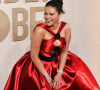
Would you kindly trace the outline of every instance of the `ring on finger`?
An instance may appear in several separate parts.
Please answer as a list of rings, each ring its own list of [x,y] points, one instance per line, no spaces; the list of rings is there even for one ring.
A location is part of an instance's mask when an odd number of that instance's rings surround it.
[[[57,87],[59,84],[60,83],[56,83]]]
[[[57,83],[54,83],[54,88],[56,84]]]

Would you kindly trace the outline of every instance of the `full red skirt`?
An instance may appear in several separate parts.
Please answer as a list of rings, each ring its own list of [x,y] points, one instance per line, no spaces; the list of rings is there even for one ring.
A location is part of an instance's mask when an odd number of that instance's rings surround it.
[[[30,51],[28,52],[21,57],[19,61],[15,64],[11,73],[5,86],[4,90],[56,90],[56,88],[50,88],[50,87],[44,76],[37,70],[30,56]],[[100,89],[95,79],[90,71],[86,65],[79,57],[74,54],[70,52],[68,52],[67,61],[65,66],[64,69],[63,73],[62,78],[63,85],[61,87],[60,85],[60,90],[100,90]],[[59,55],[56,60],[51,62],[42,61],[41,59],[41,61],[44,66],[46,70],[53,79],[55,75],[56,75],[59,61]]]

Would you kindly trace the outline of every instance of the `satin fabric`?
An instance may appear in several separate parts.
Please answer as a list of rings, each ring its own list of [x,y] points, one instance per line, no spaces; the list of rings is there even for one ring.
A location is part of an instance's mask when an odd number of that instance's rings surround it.
[[[56,90],[56,86],[55,88],[50,88],[50,87],[44,76],[38,71],[33,62],[30,56],[31,51],[25,53],[18,61],[14,66],[9,77],[7,82],[4,88],[4,90]],[[66,59],[67,60],[63,71],[62,79],[63,85],[60,85],[60,90],[100,90],[100,88],[97,83],[94,77],[91,72],[86,65],[78,56],[73,53],[69,51],[68,52]],[[51,62],[48,62],[41,60],[41,62],[48,73],[53,79],[56,74],[57,74],[57,70],[59,65],[60,59],[60,53],[64,50],[66,43],[64,38],[62,37],[61,37],[58,39],[62,42],[61,43],[60,47],[61,49],[59,53],[57,53],[57,56],[55,60]],[[41,54],[45,56],[50,57],[50,53],[54,52],[53,47],[54,49],[54,44],[53,44],[56,39],[54,37],[48,40],[43,40],[41,44],[40,51]],[[48,30],[48,26],[47,28],[44,24],[39,24],[36,26],[42,26],[40,27],[44,28],[52,34],[54,35],[55,33],[50,30],[51,29]],[[61,31],[65,25],[63,22],[61,24],[58,32],[60,33]]]

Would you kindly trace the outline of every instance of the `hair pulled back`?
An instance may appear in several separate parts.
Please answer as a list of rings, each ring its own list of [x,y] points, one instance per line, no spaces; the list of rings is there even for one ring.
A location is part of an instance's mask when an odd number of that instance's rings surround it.
[[[55,7],[59,14],[62,13],[64,13],[63,8],[63,1],[61,0],[50,0],[50,1],[46,3],[45,7],[48,6]]]

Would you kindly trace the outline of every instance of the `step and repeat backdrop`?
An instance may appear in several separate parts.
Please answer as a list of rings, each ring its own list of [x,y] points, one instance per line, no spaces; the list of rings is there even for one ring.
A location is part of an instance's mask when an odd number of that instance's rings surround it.
[[[5,84],[11,71],[13,66],[22,55],[26,52],[30,50],[30,40],[33,29],[37,23],[44,21],[43,17],[44,12],[43,12],[45,4],[45,3],[50,0],[0,0],[0,90],[3,90]],[[99,71],[100,62],[100,22],[99,24],[100,18],[100,4],[99,6],[100,1],[98,0],[86,0],[82,1],[78,0],[63,0],[64,2],[64,11],[67,12],[63,15],[61,20],[65,21],[70,24],[71,28],[72,36],[70,45],[69,50],[76,54],[83,59],[83,60],[88,66],[92,72],[96,79],[99,84],[100,84],[100,69]]]

